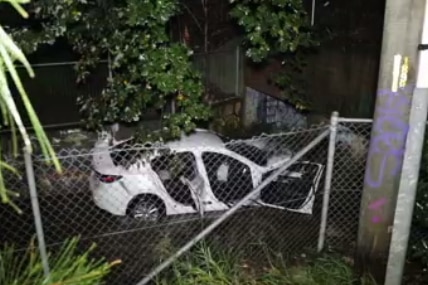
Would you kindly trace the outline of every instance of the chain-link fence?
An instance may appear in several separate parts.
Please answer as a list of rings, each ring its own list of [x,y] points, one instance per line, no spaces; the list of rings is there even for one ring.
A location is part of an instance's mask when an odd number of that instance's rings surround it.
[[[25,249],[36,232],[33,213],[34,206],[40,209],[41,228],[48,252],[54,252],[69,238],[79,236],[82,251],[94,242],[98,245],[92,256],[123,261],[108,277],[107,284],[136,284],[146,277],[151,277],[175,259],[177,253],[182,254],[199,241],[237,256],[247,263],[261,266],[268,263],[266,250],[287,256],[301,255],[322,248],[330,248],[351,254],[357,239],[359,211],[371,124],[370,120],[349,120],[341,118],[332,128],[335,132],[334,142],[329,143],[330,126],[317,126],[285,133],[266,135],[243,140],[227,140],[207,131],[198,131],[177,141],[165,144],[140,145],[132,140],[116,142],[108,135],[101,136],[91,149],[68,149],[60,152],[59,157],[64,171],[60,175],[44,158],[34,156],[31,164],[20,159],[7,160],[22,173],[26,173],[25,167],[33,169],[38,201],[29,194],[27,176],[19,177],[9,174],[4,177],[10,188],[21,194],[14,200],[24,214],[19,214],[8,205],[0,205],[0,240],[2,245],[13,243],[17,249]]]
[[[331,182],[331,186],[328,213],[328,221],[326,231],[326,244],[336,250],[345,250],[351,254],[357,241],[360,204],[364,181],[364,174],[369,144],[372,123],[368,120],[349,120],[339,118],[335,148],[334,163]]]

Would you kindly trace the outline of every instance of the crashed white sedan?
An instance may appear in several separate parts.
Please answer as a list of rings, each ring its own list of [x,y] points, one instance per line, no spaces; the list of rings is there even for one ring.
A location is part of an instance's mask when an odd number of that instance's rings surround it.
[[[128,216],[149,221],[155,221],[165,216],[195,213],[202,215],[207,212],[227,210],[251,191],[280,166],[290,159],[291,153],[286,153],[271,155],[259,146],[244,140],[226,144],[218,135],[205,130],[198,130],[190,135],[183,135],[180,140],[165,143],[165,152],[160,151],[144,157],[139,155],[140,151],[130,148],[133,144],[133,139],[117,142],[109,135],[97,142],[92,154],[93,170],[90,179],[90,187],[97,206],[115,215]],[[261,206],[293,211],[301,213],[311,214],[317,189],[323,169],[323,165],[306,161],[302,161],[294,164],[279,178],[263,189],[257,197],[249,202],[247,206]]]

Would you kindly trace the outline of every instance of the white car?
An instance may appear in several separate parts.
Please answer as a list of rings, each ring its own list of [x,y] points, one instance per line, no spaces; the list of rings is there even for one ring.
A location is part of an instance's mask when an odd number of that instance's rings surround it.
[[[133,139],[117,142],[109,136],[99,140],[92,152],[93,171],[90,178],[90,186],[96,205],[114,215],[129,216],[150,221],[155,221],[164,216],[194,213],[202,215],[207,212],[227,210],[251,191],[280,166],[290,159],[291,154],[286,152],[269,156],[269,153],[261,148],[261,144],[251,144],[249,140],[226,143],[215,134],[205,130],[198,130],[190,135],[183,135],[180,140],[173,141],[164,145],[164,151],[149,152],[141,150],[132,149]],[[323,165],[305,161],[294,164],[278,179],[263,189],[257,197],[249,202],[247,206],[262,206],[311,214],[317,189],[323,169]]]

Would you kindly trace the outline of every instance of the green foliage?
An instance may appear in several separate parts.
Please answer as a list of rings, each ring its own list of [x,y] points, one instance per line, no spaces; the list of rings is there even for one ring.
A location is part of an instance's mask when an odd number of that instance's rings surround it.
[[[413,213],[412,228],[411,244],[409,242],[410,258],[411,259],[419,261],[426,271],[428,268],[428,235],[425,233],[428,233],[428,179],[427,181],[428,173],[428,140],[425,141],[419,176],[417,195]]]
[[[19,132],[25,144],[27,151],[31,152],[31,142],[22,120],[11,92],[8,80],[10,78],[16,87],[23,102],[29,117],[39,143],[43,154],[52,160],[57,170],[61,172],[60,164],[35,112],[25,91],[13,62],[17,61],[24,66],[31,77],[34,77],[34,73],[25,56],[21,50],[0,25],[0,107],[3,123],[11,128],[15,156],[17,153],[17,141],[16,130]],[[8,189],[4,182],[2,171],[6,170],[17,174],[15,169],[0,160],[0,192],[1,202],[8,203],[16,208],[17,212],[19,210],[9,198],[9,194],[15,194]],[[25,4],[30,0],[0,0],[0,2],[8,2],[15,8],[20,15],[26,18],[28,14],[20,5]]]
[[[427,181],[428,173],[428,140],[425,141],[419,176],[417,195],[416,202],[414,210],[414,214],[413,221],[417,226],[428,228],[428,179]]]
[[[176,113],[163,116],[163,128],[153,135],[159,137],[176,137],[183,131],[189,132],[194,129],[198,121],[207,120],[211,114],[207,105],[203,103],[201,77],[190,65],[191,51],[180,43],[171,42],[166,28],[171,18],[180,14],[179,1],[173,0],[156,1],[146,0],[107,1],[67,0],[40,0],[33,3],[29,10],[34,19],[39,23],[38,28],[34,25],[13,30],[13,35],[27,52],[34,52],[42,45],[54,43],[58,38],[66,38],[80,57],[79,63],[76,67],[78,74],[78,83],[84,81],[101,59],[111,58],[111,76],[100,97],[92,98],[84,94],[78,100],[81,112],[89,128],[99,129],[104,123],[121,122],[139,122],[147,110],[157,109],[161,112],[171,103],[176,104]],[[304,9],[300,0],[241,0],[231,3],[231,14],[244,29],[248,45],[247,56],[256,62],[261,62],[273,57],[279,57],[283,63],[285,72],[274,81],[284,90],[284,97],[303,110],[307,104],[303,99],[302,85],[295,75],[301,74],[301,62],[296,56],[299,50],[314,44]],[[143,130],[140,134],[145,138],[148,134]]]
[[[78,72],[78,82],[84,81],[102,58],[111,57],[111,76],[108,80],[107,86],[99,97],[94,98],[84,95],[80,97],[78,101],[82,114],[89,128],[100,128],[104,123],[121,122],[131,123],[140,121],[145,112],[151,109],[164,110],[166,105],[175,102],[177,112],[163,116],[163,127],[157,135],[162,136],[169,135],[176,137],[183,131],[189,132],[195,128],[197,121],[207,119],[210,115],[209,109],[202,101],[203,88],[200,74],[193,69],[190,61],[192,52],[182,44],[171,42],[166,29],[168,21],[179,12],[177,0],[158,1],[142,0],[112,1],[77,1],[45,0],[33,2],[32,15],[43,25],[40,31],[28,28],[21,29],[14,31],[15,38],[19,39],[29,52],[35,51],[42,44],[50,44],[60,37],[65,37],[80,56],[80,61],[76,68]],[[23,44],[29,40],[31,44]]]
[[[48,278],[44,274],[42,263],[37,247],[32,243],[24,256],[19,256],[21,253],[17,251],[12,247],[7,247],[0,251],[0,284],[5,285],[63,285],[68,284],[91,285],[101,284],[102,279],[109,273],[112,267],[121,262],[119,260],[109,263],[102,260],[93,260],[89,258],[89,254],[94,250],[95,246],[93,246],[82,255],[77,252],[78,239],[75,238],[66,242],[59,252],[50,256],[49,260],[51,272]]]
[[[308,109],[309,105],[305,97],[305,83],[302,79],[303,70],[305,63],[302,51],[308,48],[318,45],[318,42],[314,39],[307,15],[301,0],[242,0],[240,1],[230,0],[234,5],[231,13],[232,17],[236,18],[240,26],[244,29],[247,49],[246,55],[255,62],[258,63],[272,59],[280,61],[283,67],[283,72],[273,78],[274,82],[283,90],[283,97],[292,103],[299,109]]]
[[[246,55],[256,62],[260,62],[272,55],[296,51],[298,47],[311,46],[313,43],[311,36],[306,14],[301,0],[245,0],[237,1],[231,0],[235,5],[231,11],[231,15],[238,19],[238,24],[244,28],[248,45]]]
[[[370,278],[358,278],[351,269],[351,265],[342,258],[335,256],[330,256],[316,257],[313,262],[303,261],[299,264],[290,265],[280,256],[267,253],[266,259],[269,260],[268,264],[255,263],[242,259],[238,255],[211,248],[205,245],[202,245],[181,260],[175,263],[171,272],[166,273],[158,278],[157,284],[162,285],[166,284],[171,285],[207,284],[220,285],[323,285],[330,285],[334,284],[349,285],[358,283],[365,285],[373,285],[376,283]]]
[[[307,82],[305,78],[304,70],[307,64],[306,56],[305,52],[301,48],[292,53],[288,53],[283,55],[281,63],[283,67],[283,71],[278,74],[273,76],[273,80],[276,85],[282,90],[282,96],[295,106],[299,110],[311,110],[311,105],[310,101],[306,97],[306,92]]]

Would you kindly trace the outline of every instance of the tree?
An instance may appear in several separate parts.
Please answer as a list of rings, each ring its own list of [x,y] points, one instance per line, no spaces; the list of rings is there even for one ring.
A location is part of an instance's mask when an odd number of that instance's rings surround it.
[[[98,129],[105,123],[122,122],[132,123],[140,121],[143,114],[150,109],[163,110],[167,104],[176,103],[176,113],[169,113],[163,116],[163,128],[156,135],[179,136],[183,130],[188,132],[194,129],[197,121],[206,120],[210,114],[209,109],[202,101],[202,89],[201,76],[191,66],[190,57],[192,52],[182,44],[171,42],[167,32],[166,25],[171,18],[178,13],[177,1],[173,0],[158,1],[142,0],[112,1],[89,1],[81,0],[75,1],[45,0],[34,2],[30,9],[33,16],[42,27],[39,31],[32,26],[13,30],[14,37],[21,42],[26,52],[34,52],[41,44],[50,44],[60,37],[65,37],[81,58],[77,67],[79,82],[83,81],[90,73],[91,68],[97,65],[101,59],[110,57],[112,76],[108,78],[107,86],[99,97],[93,98],[83,95],[78,102],[88,127]]]
[[[83,94],[78,101],[82,115],[89,128],[99,129],[104,123],[121,122],[131,123],[140,121],[144,113],[148,110],[155,109],[161,112],[170,104],[176,104],[175,112],[163,112],[162,127],[154,136],[162,136],[177,137],[183,130],[187,132],[193,130],[199,121],[207,120],[211,113],[208,105],[203,100],[203,88],[200,75],[192,68],[191,59],[192,50],[180,43],[173,42],[168,33],[168,25],[173,18],[179,16],[185,6],[177,0],[154,1],[148,0],[128,0],[124,1],[106,0],[78,0],[74,1],[50,0],[40,0],[33,3],[29,10],[36,22],[29,23],[26,27],[12,29],[14,37],[23,47],[26,52],[34,52],[41,45],[54,43],[58,38],[65,38],[81,58],[77,67],[79,83],[84,81],[101,59],[111,58],[111,74],[106,87],[100,96],[93,98]],[[243,28],[249,44],[247,56],[256,61],[262,61],[275,56],[285,57],[287,53],[292,53],[291,59],[298,48],[310,44],[310,36],[305,13],[300,0],[271,0],[267,1],[249,0],[231,1],[231,14]],[[290,82],[289,77],[284,77],[276,81],[290,90],[284,97],[291,98],[290,94],[297,90]],[[299,66],[290,64],[296,60],[287,62],[291,69]]]
[[[267,1],[253,0],[229,0],[233,4],[231,12],[232,16],[237,19],[238,23],[244,30],[246,42],[246,56],[256,63],[272,60],[272,59],[280,61],[284,71],[275,76],[272,80],[283,92],[283,99],[287,100],[299,109],[309,109],[310,105],[305,96],[305,89],[306,81],[302,78],[305,62],[304,52],[320,44],[315,38],[312,29],[309,24],[308,17],[301,0],[271,0]]]

